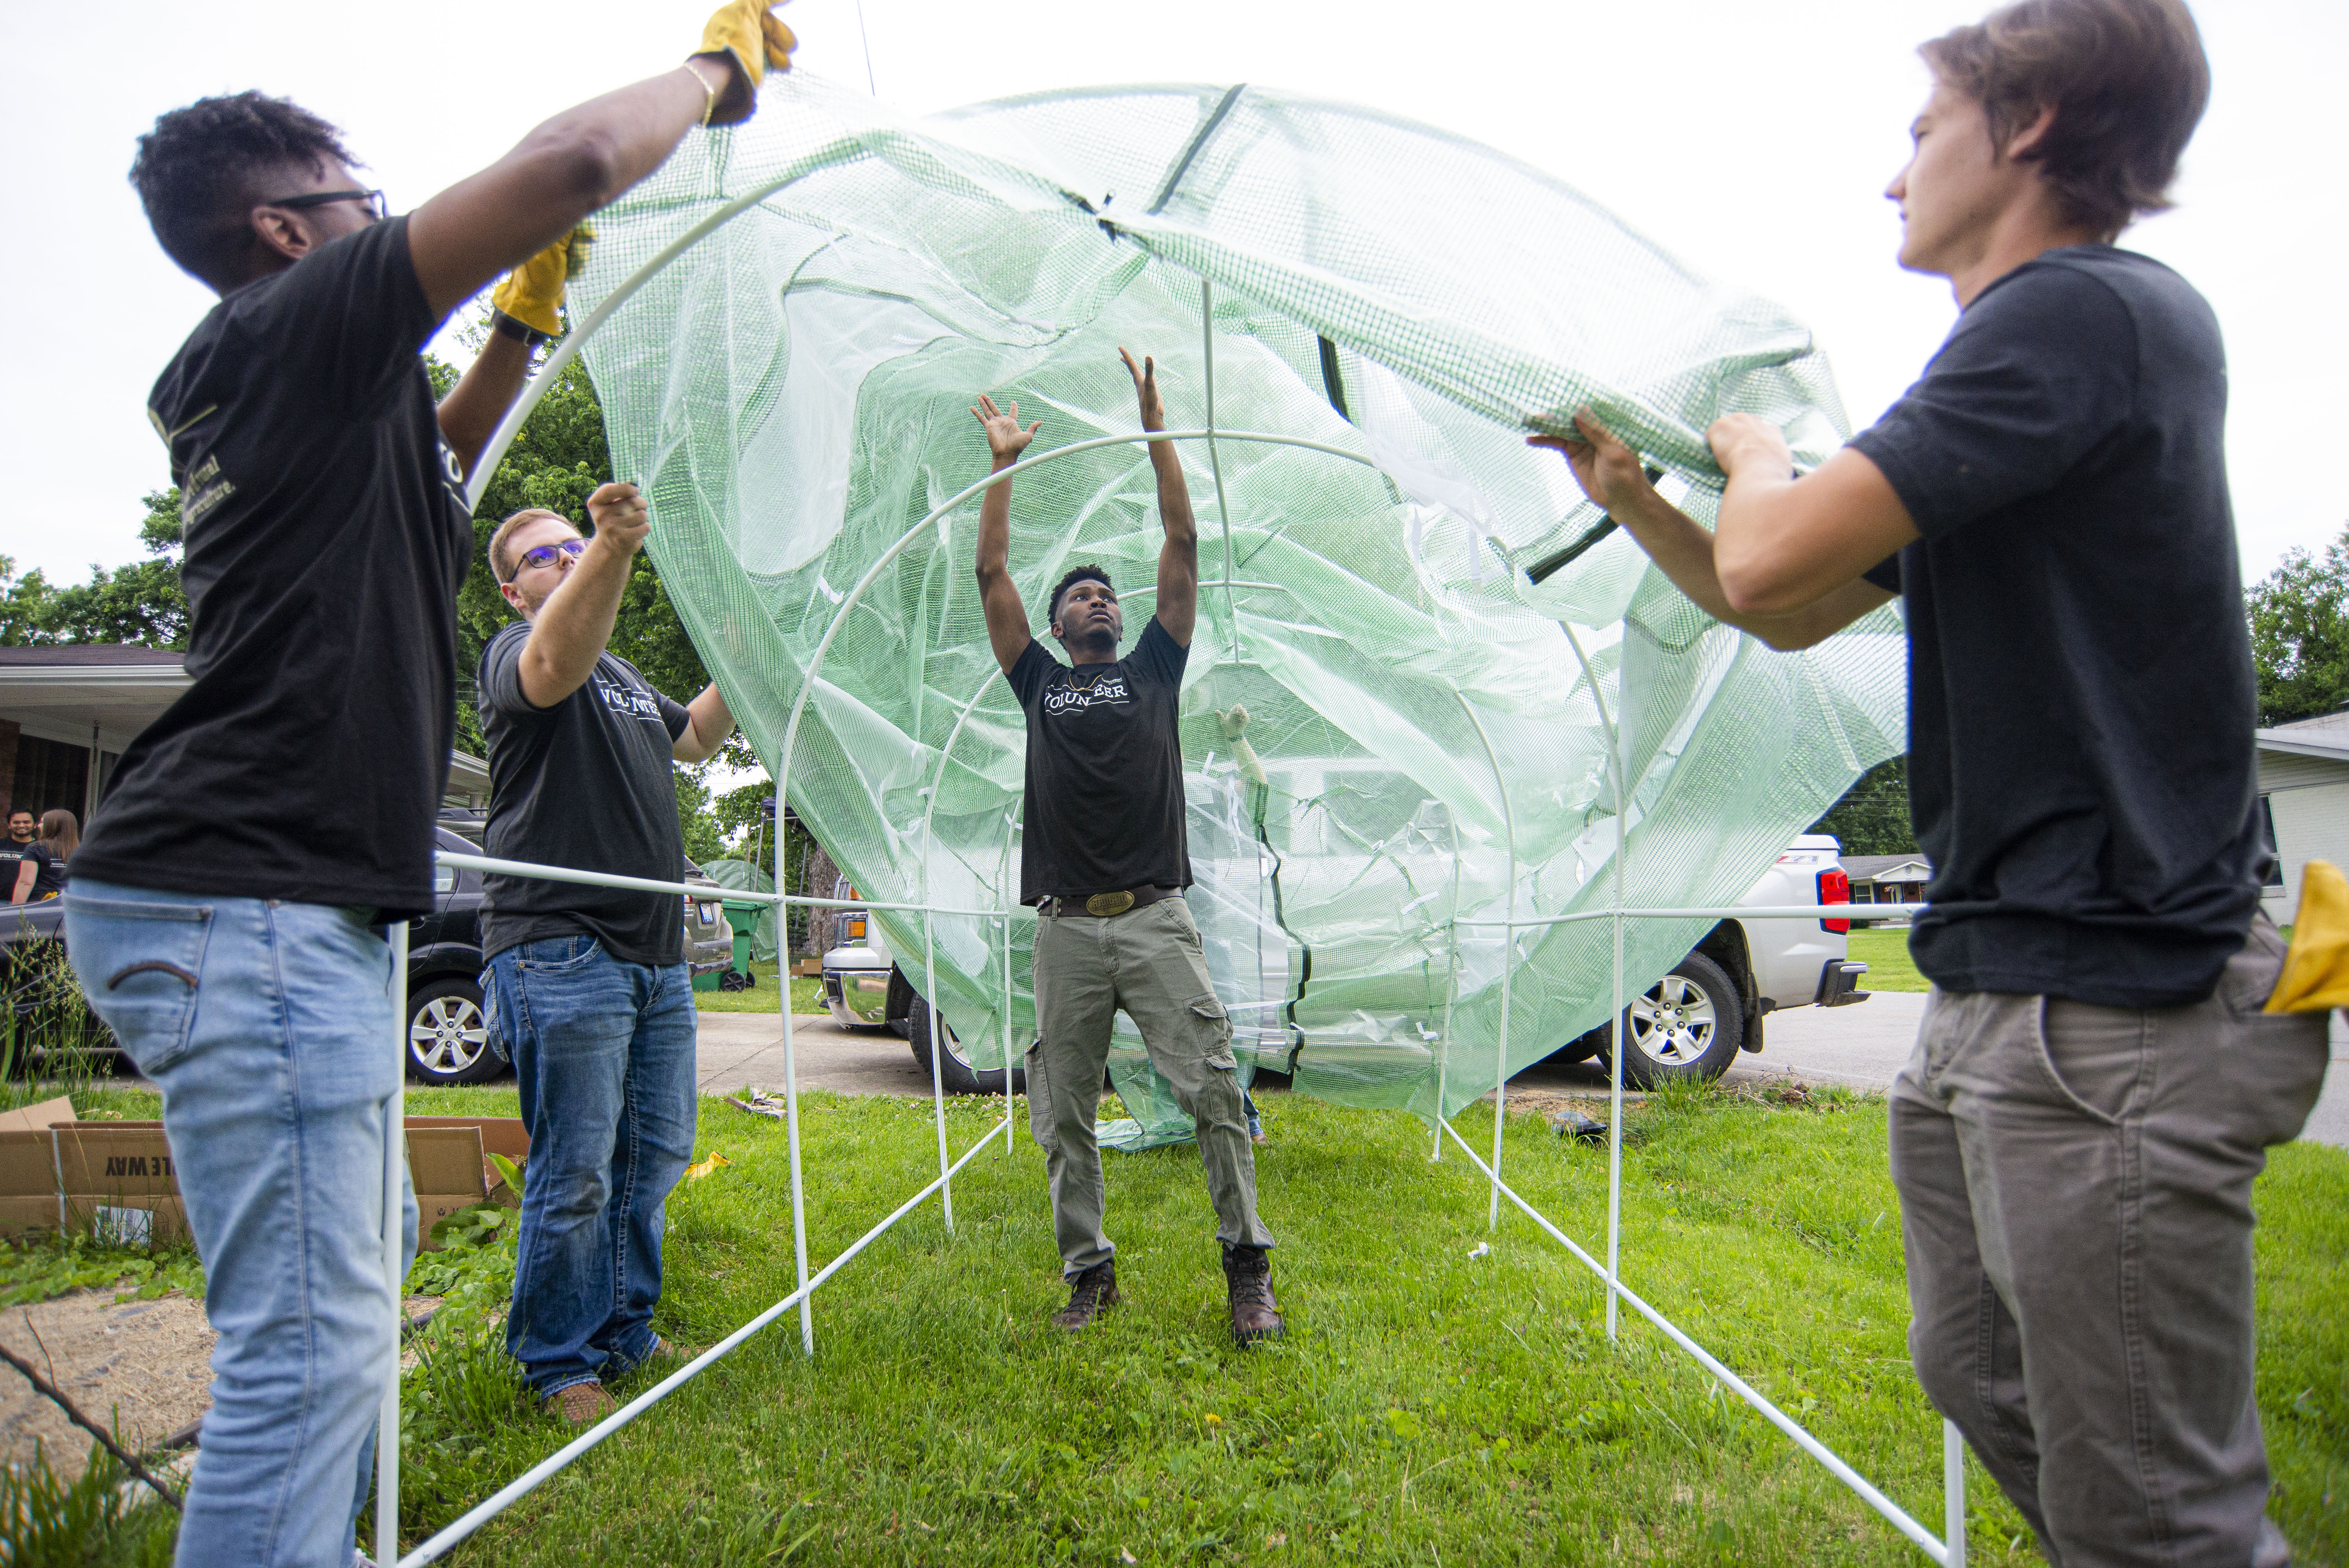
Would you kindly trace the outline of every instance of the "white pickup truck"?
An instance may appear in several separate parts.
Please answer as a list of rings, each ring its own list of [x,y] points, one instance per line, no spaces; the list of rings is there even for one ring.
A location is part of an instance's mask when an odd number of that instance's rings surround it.
[[[1869,995],[1856,986],[1868,966],[1847,957],[1848,921],[1782,918],[1721,920],[1688,954],[1625,1007],[1625,1083],[1645,1089],[1671,1080],[1712,1081],[1723,1074],[1741,1052],[1763,1049],[1765,1016],[1791,1006],[1846,1006]],[[925,1074],[930,1068],[927,1009],[894,960],[877,925],[860,910],[838,911],[822,963],[823,997],[834,1018],[843,1026],[886,1028],[909,1040]],[[1850,886],[1833,836],[1799,835],[1738,903],[1755,907],[1847,903]],[[949,1033],[940,1076],[949,1092],[1003,1093],[1002,1070],[974,1070]],[[1604,1025],[1566,1045],[1548,1059],[1570,1063],[1607,1055],[1609,1031]],[[844,879],[833,896],[855,897]],[[1014,1071],[1013,1092],[1020,1092],[1023,1075]]]
[[[1856,988],[1868,965],[1847,958],[1848,919],[1723,919],[1677,965],[1625,1008],[1625,1083],[1645,1089],[1671,1080],[1711,1081],[1723,1074],[1741,1052],[1763,1049],[1765,1016],[1791,1006],[1842,1006],[1866,1000],[1870,993]],[[1756,907],[1847,903],[1850,884],[1833,836],[1800,835],[1738,903]],[[1566,1062],[1607,1057],[1610,1030],[1604,1025],[1563,1047],[1550,1060]]]

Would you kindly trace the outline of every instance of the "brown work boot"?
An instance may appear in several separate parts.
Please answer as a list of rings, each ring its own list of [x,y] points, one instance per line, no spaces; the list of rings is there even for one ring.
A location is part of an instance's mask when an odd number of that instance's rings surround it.
[[[574,1427],[585,1427],[601,1419],[615,1408],[615,1401],[599,1381],[589,1381],[568,1386],[548,1398],[542,1406],[544,1412]]]
[[[1223,1250],[1233,1332],[1237,1343],[1245,1347],[1258,1339],[1281,1337],[1285,1325],[1270,1284],[1269,1248],[1226,1244]]]
[[[1103,1311],[1120,1303],[1113,1257],[1081,1272],[1071,1279],[1071,1295],[1069,1305],[1051,1318],[1054,1326],[1068,1331],[1081,1330],[1090,1326]]]

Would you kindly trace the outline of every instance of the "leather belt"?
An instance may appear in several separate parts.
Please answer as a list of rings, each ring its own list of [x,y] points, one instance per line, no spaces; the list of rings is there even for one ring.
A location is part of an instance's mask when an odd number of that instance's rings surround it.
[[[1167,899],[1181,896],[1182,889],[1147,884],[1136,889],[1097,893],[1082,899],[1071,895],[1047,895],[1038,903],[1039,913],[1045,916],[1073,916],[1111,917]]]

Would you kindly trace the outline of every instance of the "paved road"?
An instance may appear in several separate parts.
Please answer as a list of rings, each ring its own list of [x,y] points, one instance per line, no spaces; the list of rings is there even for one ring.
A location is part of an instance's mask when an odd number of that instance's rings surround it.
[[[1887,1088],[1909,1053],[1926,999],[1921,994],[1878,992],[1862,1003],[1837,1009],[1806,1007],[1769,1016],[1761,1053],[1742,1055],[1730,1080],[1759,1082],[1785,1078],[1868,1088]],[[824,1016],[800,1016],[794,1023],[800,1086],[850,1093],[928,1094],[929,1078],[916,1068],[908,1044],[893,1034],[846,1030]],[[779,1016],[710,1013],[700,1016],[699,1086],[704,1094],[732,1093],[749,1084],[780,1090],[783,1078]],[[2332,1040],[2333,1068],[2303,1138],[2349,1148],[2349,1030],[2335,1013]],[[1595,1063],[1528,1068],[1512,1080],[1513,1086],[1570,1090],[1605,1088],[1606,1074]],[[1278,1093],[1280,1079],[1265,1087]]]

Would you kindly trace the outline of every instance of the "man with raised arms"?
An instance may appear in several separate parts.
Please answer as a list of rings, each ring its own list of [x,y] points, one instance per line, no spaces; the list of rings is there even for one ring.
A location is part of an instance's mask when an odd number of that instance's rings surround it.
[[[1118,1300],[1113,1246],[1103,1232],[1104,1185],[1094,1127],[1115,1012],[1123,1008],[1140,1030],[1152,1062],[1192,1119],[1216,1216],[1234,1336],[1242,1346],[1283,1331],[1268,1274],[1273,1238],[1256,1213],[1254,1158],[1226,1014],[1215,991],[1182,891],[1191,883],[1178,719],[1180,686],[1195,621],[1198,583],[1196,534],[1185,480],[1173,441],[1148,443],[1164,531],[1154,613],[1131,655],[1121,659],[1122,608],[1105,571],[1079,565],[1060,580],[1048,604],[1048,628],[1071,658],[1064,665],[1030,635],[1029,615],[1009,569],[1010,480],[988,489],[982,506],[976,566],[991,646],[1027,716],[1022,899],[1040,912],[1032,967],[1040,1037],[1025,1058],[1031,1130],[1046,1154],[1055,1233],[1071,1300],[1052,1320],[1062,1329],[1081,1330]],[[984,395],[977,409],[999,471],[1015,464],[1041,423],[1021,429],[1016,402],[1002,412]],[[1166,428],[1154,363],[1119,351],[1134,382],[1144,431]]]
[[[2285,948],[2258,907],[2265,849],[2253,779],[2254,688],[2222,451],[2227,375],[2215,316],[2184,279],[2112,242],[2137,214],[2158,210],[2209,94],[2208,61],[2181,0],[2026,0],[1922,46],[1935,85],[1913,126],[1914,157],[1889,188],[1905,222],[1900,265],[1951,280],[1961,316],[1918,383],[1872,428],[1804,477],[1772,426],[1734,413],[1709,431],[1727,486],[1712,534],[1659,498],[1635,453],[1583,409],[1571,435],[1535,438],[1565,450],[1578,480],[1701,608],[1781,649],[1807,646],[1901,594],[1910,651],[1909,772],[1916,831],[1936,873],[1909,945],[1934,988],[1890,1117],[1920,1380],[2063,1567],[2278,1568],[2289,1551],[2263,1512],[2269,1480],[2254,1395],[2251,1187],[2269,1146],[2297,1135],[2326,1065],[2324,1015],[2263,1015]]]
[[[180,1568],[346,1568],[386,1381],[397,1375],[396,1296],[380,1255],[389,1109],[402,1072],[389,998],[388,925],[433,908],[432,833],[451,751],[457,593],[475,555],[464,484],[527,371],[528,315],[553,325],[553,301],[501,290],[499,332],[437,408],[419,353],[450,313],[505,271],[539,255],[663,162],[694,125],[746,119],[767,66],[787,66],[790,39],[761,0],[736,0],[715,15],[686,64],[557,114],[498,161],[397,218],[357,178],[336,129],[297,105],[249,91],[171,110],[140,141],[131,177],[165,253],[221,296],[158,379],[149,407],[182,496],[191,687],[128,748],[75,862],[65,917],[69,951],[93,1006],[160,1091],[189,1227],[206,1272],[215,1380],[176,1548]],[[412,1254],[416,1210],[408,1201],[402,1224]]]

